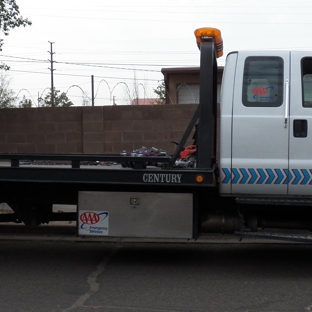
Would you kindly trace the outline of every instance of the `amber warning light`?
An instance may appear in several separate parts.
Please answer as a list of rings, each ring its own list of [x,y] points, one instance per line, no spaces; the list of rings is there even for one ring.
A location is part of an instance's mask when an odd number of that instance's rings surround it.
[[[204,177],[202,175],[198,175],[196,176],[196,180],[198,183],[202,183],[204,181]]]
[[[213,38],[216,46],[216,49],[217,57],[221,57],[223,54],[223,42],[220,30],[215,28],[199,28],[194,31],[195,36],[198,47],[200,48],[201,43],[206,42],[204,41],[209,41]]]

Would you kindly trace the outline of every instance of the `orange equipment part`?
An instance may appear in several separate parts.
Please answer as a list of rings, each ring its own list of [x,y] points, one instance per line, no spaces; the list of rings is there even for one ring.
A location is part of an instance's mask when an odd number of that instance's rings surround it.
[[[200,47],[201,43],[208,39],[213,38],[214,38],[216,46],[217,57],[221,57],[223,54],[223,42],[221,34],[221,32],[219,29],[208,27],[204,27],[206,28],[200,28],[195,30],[194,32],[196,39],[197,44],[200,49]]]
[[[195,153],[196,151],[196,145],[191,145],[189,146],[188,146],[181,152],[180,157],[181,159],[185,159],[186,157],[191,155]]]

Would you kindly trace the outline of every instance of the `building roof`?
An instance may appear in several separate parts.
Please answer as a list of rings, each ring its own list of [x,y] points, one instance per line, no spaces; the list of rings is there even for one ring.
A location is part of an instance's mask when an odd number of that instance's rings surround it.
[[[158,105],[159,103],[158,104],[159,99],[155,98],[136,98],[131,101],[131,105]]]
[[[162,75],[171,74],[198,74],[200,70],[200,67],[179,67],[177,68],[162,68],[161,71],[164,74]],[[218,66],[217,69],[218,73],[223,73],[224,69],[224,67],[222,66]]]

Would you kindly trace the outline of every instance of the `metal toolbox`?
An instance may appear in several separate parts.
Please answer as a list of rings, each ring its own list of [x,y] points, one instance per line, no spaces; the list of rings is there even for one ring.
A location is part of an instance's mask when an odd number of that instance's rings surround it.
[[[193,195],[188,193],[154,193],[132,192],[89,192],[79,191],[78,212],[78,234],[83,236],[87,235],[96,236],[129,237],[168,238],[193,238]]]

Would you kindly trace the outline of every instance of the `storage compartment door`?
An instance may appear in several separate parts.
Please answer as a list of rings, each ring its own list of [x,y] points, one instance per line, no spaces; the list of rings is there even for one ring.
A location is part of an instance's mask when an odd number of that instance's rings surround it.
[[[79,235],[127,237],[166,238],[193,238],[193,195],[188,193],[163,193],[123,192],[79,192],[78,213],[78,231]]]

